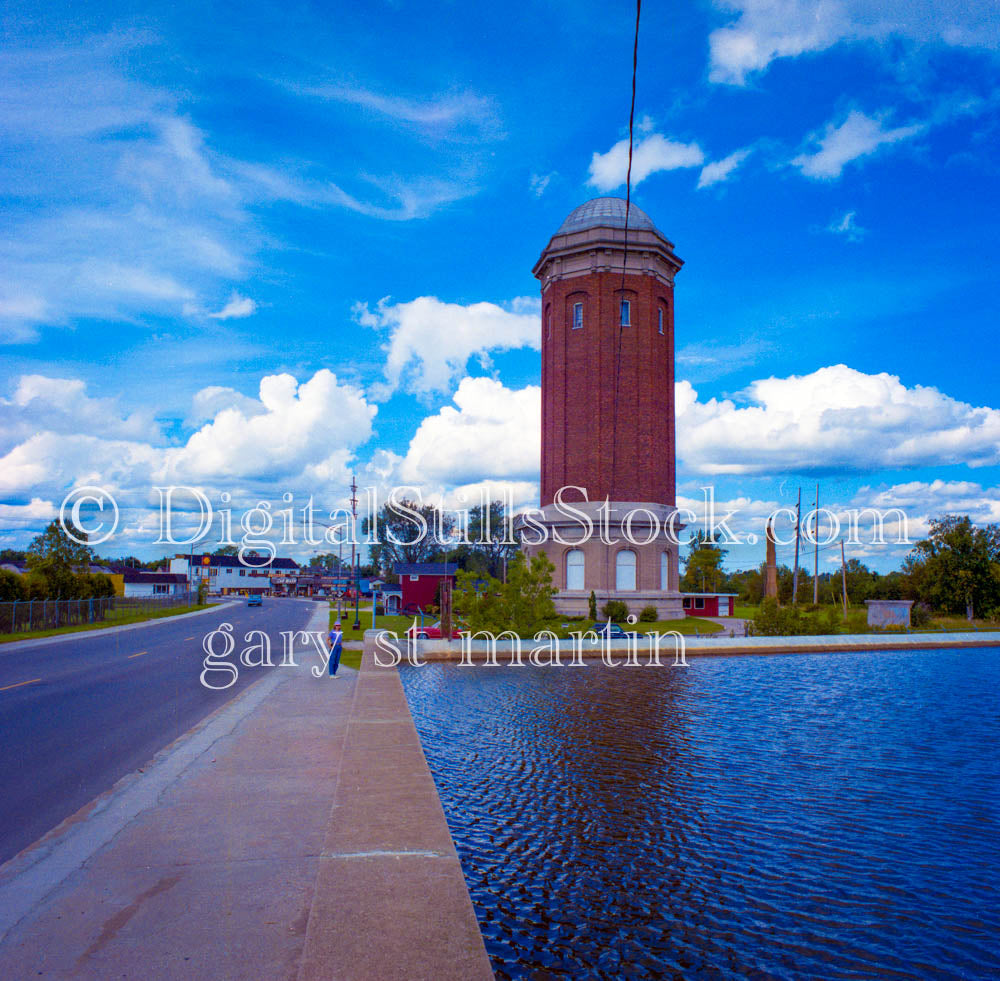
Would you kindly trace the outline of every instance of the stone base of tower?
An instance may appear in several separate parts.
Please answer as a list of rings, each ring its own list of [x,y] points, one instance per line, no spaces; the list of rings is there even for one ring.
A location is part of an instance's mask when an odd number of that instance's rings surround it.
[[[674,507],[646,502],[612,502],[608,504],[576,502],[548,506],[517,523],[527,559],[543,551],[554,565],[553,583],[559,591],[553,600],[559,614],[587,617],[591,591],[596,595],[598,614],[607,600],[620,600],[628,606],[629,613],[637,617],[647,605],[656,608],[658,620],[683,619],[685,615],[679,585],[678,562],[680,524]]]
[[[653,606],[657,612],[657,620],[683,620],[687,612],[683,609],[681,593],[674,594],[659,592],[620,592],[612,591],[603,593],[595,589],[599,621],[603,618],[600,611],[608,600],[619,600],[625,603],[631,615],[637,617],[646,606]],[[554,604],[559,615],[575,617],[581,616],[585,618],[589,616],[589,592],[560,591],[554,598]]]

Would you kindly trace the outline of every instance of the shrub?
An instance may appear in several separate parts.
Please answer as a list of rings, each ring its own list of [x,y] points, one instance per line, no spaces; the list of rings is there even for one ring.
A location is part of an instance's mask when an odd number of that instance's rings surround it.
[[[828,607],[824,614],[821,633],[834,634],[839,633],[842,620],[842,617],[835,607]],[[817,617],[817,622],[821,619]]]
[[[48,598],[50,594],[48,581],[45,576],[38,572],[32,571],[22,577],[24,582],[28,600],[44,600]]]
[[[617,623],[621,623],[626,621],[629,614],[628,606],[625,602],[618,600],[608,600],[601,609],[602,618],[609,619]]]
[[[914,604],[911,608],[910,618],[911,626],[916,627],[924,627],[929,625],[931,621],[931,611],[929,606],[923,602],[919,602]]]
[[[639,615],[638,620],[641,622],[656,622],[658,618],[658,614],[655,606],[647,605],[642,610]]]
[[[596,621],[597,617],[597,602],[596,593],[592,590],[589,597],[588,604],[588,611],[590,619]]]
[[[0,601],[9,602],[27,599],[27,588],[23,577],[17,573],[0,569]]]

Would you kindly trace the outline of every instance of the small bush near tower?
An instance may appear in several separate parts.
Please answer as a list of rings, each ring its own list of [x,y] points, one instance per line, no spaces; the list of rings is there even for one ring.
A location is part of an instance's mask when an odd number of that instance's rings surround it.
[[[624,602],[619,600],[608,600],[601,609],[602,617],[610,620],[616,623],[622,623],[627,620],[629,613],[628,605]]]

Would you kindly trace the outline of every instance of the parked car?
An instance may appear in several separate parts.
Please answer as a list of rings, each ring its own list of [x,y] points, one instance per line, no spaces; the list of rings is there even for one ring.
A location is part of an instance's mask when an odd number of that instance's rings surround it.
[[[611,640],[625,640],[631,637],[638,637],[641,635],[636,631],[626,631],[617,623],[610,623],[606,622],[595,622],[590,629],[600,636],[609,636]]]
[[[252,594],[248,597],[247,604],[248,607],[253,606],[262,606],[263,602],[263,597],[259,594]]]
[[[411,626],[407,631],[408,636],[414,636],[418,639],[442,639],[443,635],[440,620],[430,625],[415,628]],[[451,635],[452,639],[458,639],[461,635],[461,628],[453,623]]]

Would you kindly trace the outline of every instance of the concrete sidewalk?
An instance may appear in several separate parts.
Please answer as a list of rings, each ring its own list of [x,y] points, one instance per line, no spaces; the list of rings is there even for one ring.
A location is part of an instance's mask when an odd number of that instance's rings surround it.
[[[474,979],[492,977],[461,870],[396,672],[342,670],[339,678],[312,678],[307,657],[297,669],[274,669],[225,708],[160,754],[146,773],[134,774],[0,870],[0,977],[180,979]]]

